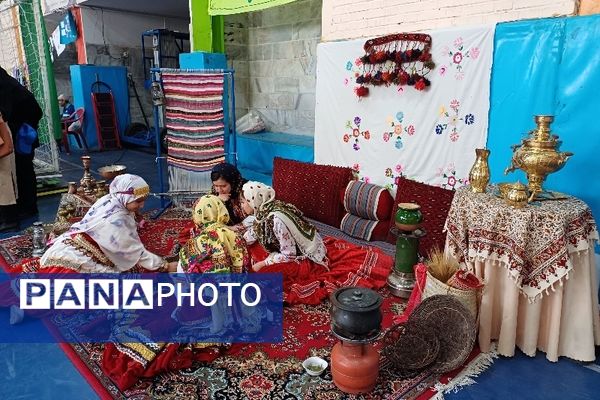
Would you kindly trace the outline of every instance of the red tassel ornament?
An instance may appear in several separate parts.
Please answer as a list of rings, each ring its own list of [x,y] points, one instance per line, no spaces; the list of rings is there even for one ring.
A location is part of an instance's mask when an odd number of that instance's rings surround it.
[[[364,86],[359,86],[355,88],[355,92],[356,94],[359,98],[366,97],[368,96],[369,92],[369,88],[368,88]]]

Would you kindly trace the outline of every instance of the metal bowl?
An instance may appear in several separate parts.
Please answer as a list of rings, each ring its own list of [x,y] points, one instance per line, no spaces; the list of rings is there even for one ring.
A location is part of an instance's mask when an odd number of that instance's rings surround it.
[[[127,167],[123,165],[107,165],[109,166],[105,166],[98,169],[98,173],[105,179],[107,180],[111,180],[115,178],[117,176],[125,173],[127,169]]]

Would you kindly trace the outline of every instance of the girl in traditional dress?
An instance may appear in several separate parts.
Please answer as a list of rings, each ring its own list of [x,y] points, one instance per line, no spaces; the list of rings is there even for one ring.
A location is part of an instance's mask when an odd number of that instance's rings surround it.
[[[244,234],[245,241],[250,245],[256,242],[260,243],[269,253],[266,258],[253,264],[252,269],[257,272],[265,266],[292,261],[307,259],[323,267],[327,267],[326,249],[322,239],[315,226],[304,218],[302,212],[293,205],[275,199],[275,190],[269,186],[258,182],[247,182],[243,187],[243,195],[244,199],[242,203],[246,213],[255,215],[255,220],[252,226]]]
[[[193,220],[196,225],[195,234],[180,251],[180,258],[178,272],[187,273],[238,273],[245,272],[245,267],[248,262],[247,250],[242,238],[226,225],[229,220],[229,214],[224,204],[216,195],[205,195],[198,200],[194,207]],[[123,390],[133,385],[141,378],[154,376],[164,372],[190,367],[194,361],[212,361],[222,353],[226,346],[207,343],[186,344],[166,343],[117,343],[106,345],[103,356],[102,366],[105,373]],[[199,308],[192,314],[183,316],[178,310],[173,315],[185,326],[211,321],[211,331],[219,331],[227,323],[225,313],[218,315],[221,299],[208,312]],[[261,324],[258,319],[255,324]]]
[[[116,177],[110,185],[109,194],[97,200],[80,222],[74,224],[68,231],[57,238],[39,261],[39,272],[49,273],[61,272],[97,273],[126,272],[137,266],[150,271],[176,271],[177,262],[168,263],[162,258],[145,249],[138,234],[135,213],[142,208],[149,193],[149,186],[140,176],[124,174]]]
[[[243,239],[227,225],[230,219],[228,211],[223,202],[216,195],[205,195],[200,198],[195,205],[192,218],[195,225],[195,236],[187,242],[180,252],[180,260],[177,272],[208,273],[242,273],[249,260],[247,250]]]
[[[289,304],[319,304],[336,288],[344,286],[361,286],[369,288],[379,288],[384,286],[394,260],[376,248],[360,246],[332,237],[321,238],[314,225],[305,219],[300,210],[293,205],[275,199],[275,191],[270,186],[257,182],[247,182],[243,187],[243,206],[248,214],[254,214],[255,220],[251,227],[245,232],[244,237],[250,245],[249,250],[253,264],[251,269],[265,273],[283,273],[284,301]]]

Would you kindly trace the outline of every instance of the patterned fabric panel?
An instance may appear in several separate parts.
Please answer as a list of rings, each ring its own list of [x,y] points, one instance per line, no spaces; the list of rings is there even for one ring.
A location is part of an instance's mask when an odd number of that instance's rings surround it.
[[[338,228],[345,212],[343,206],[341,197],[348,183],[352,178],[352,172],[350,168],[314,164],[279,158],[275,158],[273,165],[273,185],[277,199],[293,204],[306,216]]]
[[[344,197],[344,206],[346,211],[351,214],[359,217],[371,220],[379,220],[388,218],[392,207],[392,199],[390,194],[384,187],[359,181],[351,181],[347,186]]]
[[[162,77],[164,92],[166,99],[165,124],[167,129],[168,153],[167,161],[169,165],[192,171],[209,171],[214,166],[224,161],[224,124],[223,93],[224,75],[220,73],[193,72],[181,70],[163,70]]]

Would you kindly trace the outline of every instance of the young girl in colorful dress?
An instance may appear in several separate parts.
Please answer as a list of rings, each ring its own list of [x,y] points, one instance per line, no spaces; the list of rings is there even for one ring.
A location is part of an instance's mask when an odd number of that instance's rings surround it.
[[[178,272],[203,273],[239,273],[244,272],[249,259],[245,244],[242,238],[227,225],[230,219],[229,213],[223,202],[216,195],[206,195],[199,198],[194,208],[192,218],[195,225],[195,236],[188,241],[181,250]]]
[[[194,207],[193,220],[196,225],[195,236],[189,240],[180,251],[180,259],[177,272],[186,273],[238,273],[245,272],[248,258],[245,244],[240,236],[226,225],[229,220],[229,214],[224,204],[216,195],[206,195],[199,198]],[[129,388],[142,378],[152,377],[162,373],[190,367],[196,361],[211,361],[218,357],[227,346],[204,343],[179,344],[175,343],[154,343],[150,344],[134,343],[106,344],[103,356],[102,365],[103,371],[123,390]],[[211,330],[218,331],[226,322],[225,314],[218,315],[221,299],[208,313],[200,308],[191,314],[187,312],[183,315],[177,311],[173,314],[184,325],[197,324],[209,320],[212,325]]]

